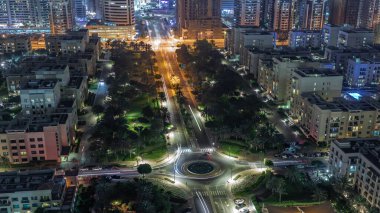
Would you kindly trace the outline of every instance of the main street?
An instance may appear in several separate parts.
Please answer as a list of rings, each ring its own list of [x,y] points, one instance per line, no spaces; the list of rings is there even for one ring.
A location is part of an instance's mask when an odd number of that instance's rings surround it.
[[[192,204],[194,208],[193,212],[207,213],[218,212],[234,212],[233,198],[228,189],[229,185],[228,180],[231,178],[233,169],[240,168],[234,162],[234,160],[229,159],[217,153],[213,153],[213,145],[208,136],[200,113],[197,109],[197,103],[192,93],[192,89],[180,68],[176,58],[175,51],[176,41],[172,36],[168,27],[164,25],[164,21],[156,20],[147,22],[150,41],[156,54],[158,69],[159,73],[163,76],[163,81],[164,88],[167,98],[167,106],[171,116],[171,122],[177,129],[174,136],[171,140],[174,140],[183,151],[188,147],[189,152],[184,152],[180,154],[174,165],[170,166],[167,171],[168,173],[172,168],[176,173],[176,181],[180,181],[190,188],[193,197]],[[206,160],[206,152],[211,152],[211,161],[216,162],[222,167],[222,173],[218,177],[197,179],[198,178],[190,178],[185,175],[181,174],[181,166],[187,162],[195,160]],[[191,120],[187,121],[192,128],[186,127],[178,105],[175,99],[175,93],[174,89],[169,89],[171,76],[177,76],[180,80],[179,85],[183,94],[187,101],[187,105],[186,109],[190,114]],[[248,169],[243,166],[241,169]]]

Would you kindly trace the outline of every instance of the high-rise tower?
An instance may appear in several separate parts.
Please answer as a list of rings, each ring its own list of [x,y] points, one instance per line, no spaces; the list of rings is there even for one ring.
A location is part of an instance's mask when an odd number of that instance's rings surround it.
[[[176,16],[177,20],[177,29],[178,27],[177,35],[185,39],[218,39],[224,37],[222,26],[221,17],[221,9],[220,0],[177,0],[177,12]]]
[[[234,21],[236,26],[260,26],[261,19],[262,3],[263,0],[235,0],[234,9]]]
[[[57,34],[64,33],[69,30],[73,29],[74,20],[72,12],[72,1],[70,0],[52,0],[49,2],[50,10],[49,16],[51,33],[53,34]]]

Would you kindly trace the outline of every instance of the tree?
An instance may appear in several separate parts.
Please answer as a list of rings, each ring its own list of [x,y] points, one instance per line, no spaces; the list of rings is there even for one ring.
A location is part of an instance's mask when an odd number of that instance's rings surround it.
[[[93,113],[97,115],[98,115],[104,112],[104,107],[101,105],[96,104],[96,106],[95,104],[92,108]]]
[[[297,167],[292,166],[288,168],[285,175],[286,179],[288,179],[290,183],[296,183],[300,180],[300,176],[299,171],[295,168]]]
[[[276,189],[274,190],[278,193],[279,197],[279,202],[283,201],[282,200],[282,195],[286,193],[286,187],[285,189],[286,184],[285,180],[282,178],[276,178],[275,185]]]
[[[149,105],[147,106],[142,109],[142,113],[144,117],[148,118],[152,118],[154,115],[154,113],[151,107]]]
[[[272,160],[266,159],[264,159],[264,165],[268,167],[272,167],[274,165]]]
[[[137,169],[138,173],[143,175],[143,179],[145,176],[145,174],[148,174],[152,172],[152,168],[151,165],[147,164],[140,164]]]
[[[318,188],[315,188],[313,195],[312,195],[315,200],[318,200],[318,202],[322,202],[321,201],[326,199],[327,197],[327,193],[323,190],[321,188],[317,187]]]

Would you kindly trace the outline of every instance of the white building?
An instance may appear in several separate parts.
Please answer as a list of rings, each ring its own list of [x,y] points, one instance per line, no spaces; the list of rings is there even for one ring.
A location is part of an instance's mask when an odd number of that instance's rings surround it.
[[[307,48],[320,48],[322,40],[321,35],[321,31],[317,30],[293,30],[289,32],[289,45],[292,49]]]
[[[66,189],[66,182],[63,176],[55,176],[53,170],[40,170],[38,171],[31,171],[21,172],[17,171],[0,173],[0,211],[6,213],[18,212],[22,213],[33,212],[40,206],[49,207],[60,207],[63,202]]]
[[[370,205],[372,207],[380,208],[380,144],[379,138],[371,140],[367,139],[354,139],[336,140],[331,143],[329,159],[329,171],[336,177],[348,177],[349,181],[353,183],[358,192]]]
[[[55,108],[59,102],[61,94],[60,89],[60,83],[57,82],[57,80],[29,80],[28,82],[21,86],[20,93],[21,105],[26,114],[43,114]]]
[[[341,47],[358,48],[362,48],[368,46],[373,45],[374,37],[374,33],[372,30],[364,29],[341,29],[339,32],[338,37],[337,46],[341,48]]]
[[[348,67],[346,75],[347,82],[349,86],[354,87],[360,87],[372,85],[378,85],[380,82],[380,59],[371,59],[358,58],[354,59],[349,59],[348,62]]]
[[[341,26],[334,25],[330,24],[326,24],[323,26],[322,33],[322,42],[324,47],[332,46],[336,46],[338,41],[339,30],[341,29]]]

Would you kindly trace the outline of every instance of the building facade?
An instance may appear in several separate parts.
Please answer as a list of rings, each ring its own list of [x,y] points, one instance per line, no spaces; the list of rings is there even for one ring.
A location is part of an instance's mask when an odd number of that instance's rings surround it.
[[[348,62],[348,67],[346,75],[347,82],[349,86],[354,87],[362,87],[367,86],[376,85],[380,84],[380,60],[375,58],[376,59],[357,58],[355,59],[349,59]]]
[[[70,0],[50,0],[49,5],[49,13],[50,29],[52,34],[62,34],[66,32],[67,31],[72,30],[75,22],[74,23],[73,8],[73,2]]]

